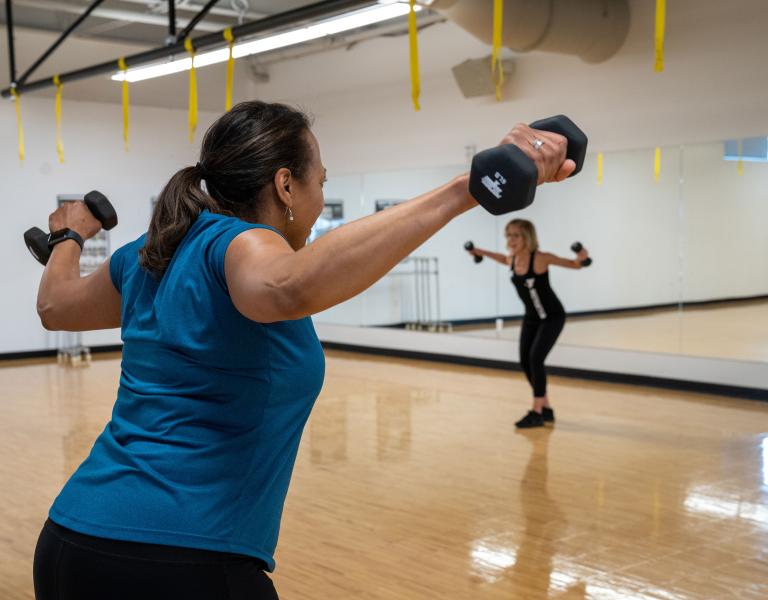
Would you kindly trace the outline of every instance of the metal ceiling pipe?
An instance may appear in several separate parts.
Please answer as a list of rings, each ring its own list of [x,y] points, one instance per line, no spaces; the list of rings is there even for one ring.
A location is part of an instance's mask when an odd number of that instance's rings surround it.
[[[534,50],[579,56],[586,63],[599,63],[609,59],[622,47],[629,29],[630,15],[628,0],[504,0],[503,17],[503,45],[511,50],[522,53]],[[442,13],[449,19],[485,43],[491,44],[493,31],[493,3],[489,0],[480,2],[476,0],[433,0],[428,6]]]

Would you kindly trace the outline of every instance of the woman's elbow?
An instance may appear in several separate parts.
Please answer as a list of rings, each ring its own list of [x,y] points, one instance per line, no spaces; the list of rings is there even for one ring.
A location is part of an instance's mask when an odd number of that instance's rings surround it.
[[[49,302],[44,302],[38,301],[37,306],[37,313],[40,319],[41,324],[43,328],[49,331],[56,331],[62,329],[59,325],[56,313],[53,305]]]
[[[282,283],[280,285],[268,283],[260,288],[257,293],[231,294],[232,299],[235,307],[242,315],[251,320],[260,323],[272,323],[284,321],[296,320],[312,314],[308,302],[308,296],[300,287],[296,287]]]
[[[312,311],[312,298],[302,286],[286,286],[280,291],[279,298],[280,311],[282,318],[279,320],[297,320],[308,316],[317,311]]]

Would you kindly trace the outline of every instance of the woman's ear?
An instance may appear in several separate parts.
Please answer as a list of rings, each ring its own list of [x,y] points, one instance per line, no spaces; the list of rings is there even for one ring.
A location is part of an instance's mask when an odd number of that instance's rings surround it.
[[[290,170],[286,168],[281,168],[275,173],[274,182],[276,192],[279,199],[285,206],[290,207],[293,205],[293,199],[291,193],[292,175]]]

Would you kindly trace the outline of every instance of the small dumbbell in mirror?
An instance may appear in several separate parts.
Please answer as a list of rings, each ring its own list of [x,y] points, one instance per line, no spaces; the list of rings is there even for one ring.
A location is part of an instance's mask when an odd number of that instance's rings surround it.
[[[572,251],[577,254],[583,250],[583,246],[580,242],[576,241],[571,246]],[[593,263],[592,258],[588,257],[581,261],[580,260],[582,267],[588,267]]]
[[[469,252],[471,252],[475,249],[472,241],[469,241],[464,244],[464,249]],[[483,257],[478,255],[473,255],[474,257],[474,261],[475,263],[479,263],[483,261]]]

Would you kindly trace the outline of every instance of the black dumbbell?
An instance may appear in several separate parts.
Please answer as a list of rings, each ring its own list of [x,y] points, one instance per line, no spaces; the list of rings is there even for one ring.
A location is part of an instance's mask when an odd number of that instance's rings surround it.
[[[116,227],[118,220],[115,209],[106,197],[98,191],[92,191],[85,195],[83,200],[88,208],[95,218],[101,222],[102,226],[106,231]],[[36,227],[32,227],[24,233],[24,240],[27,247],[36,260],[42,264],[46,265],[50,257],[53,245],[56,245],[51,243],[51,235]]]
[[[474,245],[472,241],[469,241],[464,244],[464,249],[470,252],[474,250]],[[478,255],[474,255],[474,261],[475,263],[479,263],[483,261],[483,257]]]
[[[571,245],[571,249],[573,252],[578,254],[584,248],[580,242],[576,241]],[[590,257],[588,257],[580,262],[583,267],[587,267],[591,265],[593,261]]]
[[[474,156],[471,168],[469,188],[470,194],[491,214],[498,215],[525,208],[533,202],[538,180],[538,171],[534,162],[519,148],[512,143],[483,151]],[[565,115],[559,115],[531,123],[530,128],[557,133],[564,136],[568,140],[566,158],[576,162],[576,168],[571,177],[582,170],[589,138]]]

